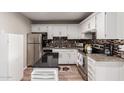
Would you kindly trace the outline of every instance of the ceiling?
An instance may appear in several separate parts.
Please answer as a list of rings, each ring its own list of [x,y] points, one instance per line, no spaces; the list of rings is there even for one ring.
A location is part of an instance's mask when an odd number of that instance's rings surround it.
[[[22,14],[34,22],[54,22],[52,21],[57,22],[65,22],[63,21],[70,22],[80,22],[81,21],[91,14],[93,12],[23,12],[20,14]]]

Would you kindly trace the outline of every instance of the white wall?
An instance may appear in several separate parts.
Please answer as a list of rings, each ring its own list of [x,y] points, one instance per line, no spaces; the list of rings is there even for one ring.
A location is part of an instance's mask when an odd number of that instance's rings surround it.
[[[25,17],[19,13],[5,12],[0,12],[0,32],[5,32],[17,34],[23,34],[24,36],[24,51],[23,49],[24,53],[23,59],[24,57],[23,61],[24,59],[24,68],[26,66],[27,58],[27,35],[25,35],[31,31],[31,24],[30,20]]]

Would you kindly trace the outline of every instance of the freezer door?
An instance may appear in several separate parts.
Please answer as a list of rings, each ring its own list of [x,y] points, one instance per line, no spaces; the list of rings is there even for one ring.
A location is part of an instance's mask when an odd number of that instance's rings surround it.
[[[37,43],[35,44],[39,43],[38,44],[42,42],[42,34],[30,34],[32,33],[28,34],[28,44],[30,44],[34,43],[32,44]]]
[[[29,44],[30,43],[34,43],[35,42],[34,39],[34,35],[29,33],[27,36],[28,40],[27,43]]]
[[[42,40],[42,34],[34,34],[34,43],[39,44],[41,44]]]

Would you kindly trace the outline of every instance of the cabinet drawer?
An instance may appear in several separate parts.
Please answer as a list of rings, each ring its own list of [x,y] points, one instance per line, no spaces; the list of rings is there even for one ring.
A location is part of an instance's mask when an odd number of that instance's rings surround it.
[[[90,64],[88,61],[88,68],[91,70],[95,70],[95,65],[94,64]]]
[[[88,57],[88,63],[94,65],[95,63],[96,62],[92,59]]]
[[[88,71],[89,71],[95,74],[95,67],[93,67],[89,65],[88,66]]]
[[[95,77],[95,73],[93,72],[88,71],[88,77],[96,78]]]
[[[88,81],[95,81],[95,78],[91,77],[93,76],[88,76]]]

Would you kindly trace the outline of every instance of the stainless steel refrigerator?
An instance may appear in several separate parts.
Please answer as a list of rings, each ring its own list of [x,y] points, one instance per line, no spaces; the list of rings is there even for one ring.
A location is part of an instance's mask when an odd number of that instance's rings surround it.
[[[42,34],[33,34],[31,33],[27,35],[27,44],[28,42],[27,49],[27,66],[31,66],[35,63],[41,58],[42,54]]]

